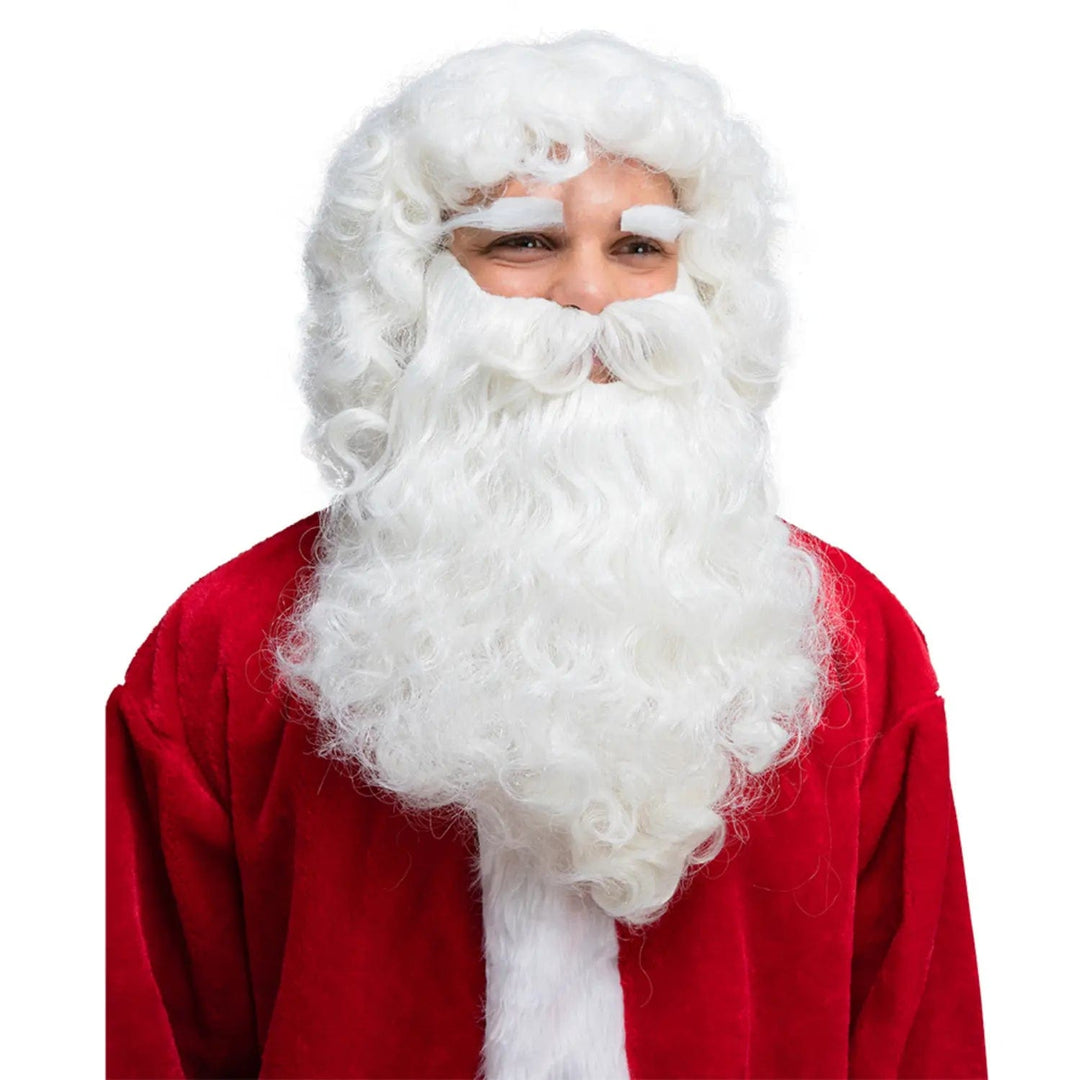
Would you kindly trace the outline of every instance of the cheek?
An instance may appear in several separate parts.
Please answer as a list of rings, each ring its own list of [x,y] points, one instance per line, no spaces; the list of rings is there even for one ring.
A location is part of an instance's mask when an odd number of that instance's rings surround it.
[[[511,266],[499,264],[487,259],[455,253],[460,263],[471,275],[478,286],[489,294],[506,297],[541,297],[546,295],[548,283],[546,270],[541,266]]]
[[[623,299],[639,299],[674,290],[678,280],[678,261],[673,259],[645,273],[626,274]]]

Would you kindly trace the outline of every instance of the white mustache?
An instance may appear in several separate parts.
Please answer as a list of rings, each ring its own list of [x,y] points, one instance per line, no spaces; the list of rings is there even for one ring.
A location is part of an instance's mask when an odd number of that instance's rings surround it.
[[[457,377],[480,372],[521,381],[548,395],[572,391],[587,382],[594,358],[599,359],[616,378],[641,391],[655,391],[692,384],[706,377],[710,364],[719,364],[712,324],[690,278],[681,268],[675,290],[647,297],[613,302],[596,315],[540,298],[503,297],[484,292],[450,253],[437,256],[429,268],[425,331],[429,335],[411,363],[417,377],[436,374],[425,370],[430,361],[452,366]]]

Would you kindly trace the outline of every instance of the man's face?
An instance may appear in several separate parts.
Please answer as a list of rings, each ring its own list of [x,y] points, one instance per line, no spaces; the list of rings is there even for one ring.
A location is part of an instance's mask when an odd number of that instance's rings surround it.
[[[497,296],[542,298],[596,315],[612,302],[652,296],[675,288],[678,270],[678,242],[624,228],[623,213],[633,207],[650,206],[675,207],[671,180],[634,161],[600,158],[581,174],[561,184],[527,184],[516,178],[508,180],[499,195],[500,200],[520,198],[554,200],[561,205],[561,220],[527,228],[459,227],[453,231],[449,249],[482,289]],[[610,382],[613,377],[597,359],[589,378],[595,382]]]

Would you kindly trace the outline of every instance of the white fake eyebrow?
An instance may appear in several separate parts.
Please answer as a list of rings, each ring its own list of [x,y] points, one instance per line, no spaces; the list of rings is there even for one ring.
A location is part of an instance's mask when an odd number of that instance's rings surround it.
[[[621,230],[664,242],[674,242],[691,221],[690,216],[674,207],[660,204],[642,204],[627,208],[621,215],[620,224]]]
[[[557,199],[527,196],[499,198],[488,204],[454,215],[444,223],[444,228],[449,231],[461,227],[468,227],[505,232],[563,225],[563,203]]]

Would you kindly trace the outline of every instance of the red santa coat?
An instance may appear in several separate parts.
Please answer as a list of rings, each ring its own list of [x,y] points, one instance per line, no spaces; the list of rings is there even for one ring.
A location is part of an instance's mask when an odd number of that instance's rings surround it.
[[[483,1039],[484,961],[473,839],[447,821],[407,816],[389,797],[359,786],[312,750],[311,734],[275,680],[267,636],[297,594],[319,526],[309,517],[202,578],[179,599],[139,651],[108,709],[108,1075],[116,1077],[472,1077],[477,1073]],[[813,543],[835,573],[850,632],[839,644],[841,681],[805,755],[774,773],[770,795],[716,860],[693,876],[661,919],[643,931],[619,930],[627,1057],[632,1077],[985,1077],[980,1001],[959,841],[949,782],[944,712],[921,634],[893,596],[859,564],[834,548]]]

